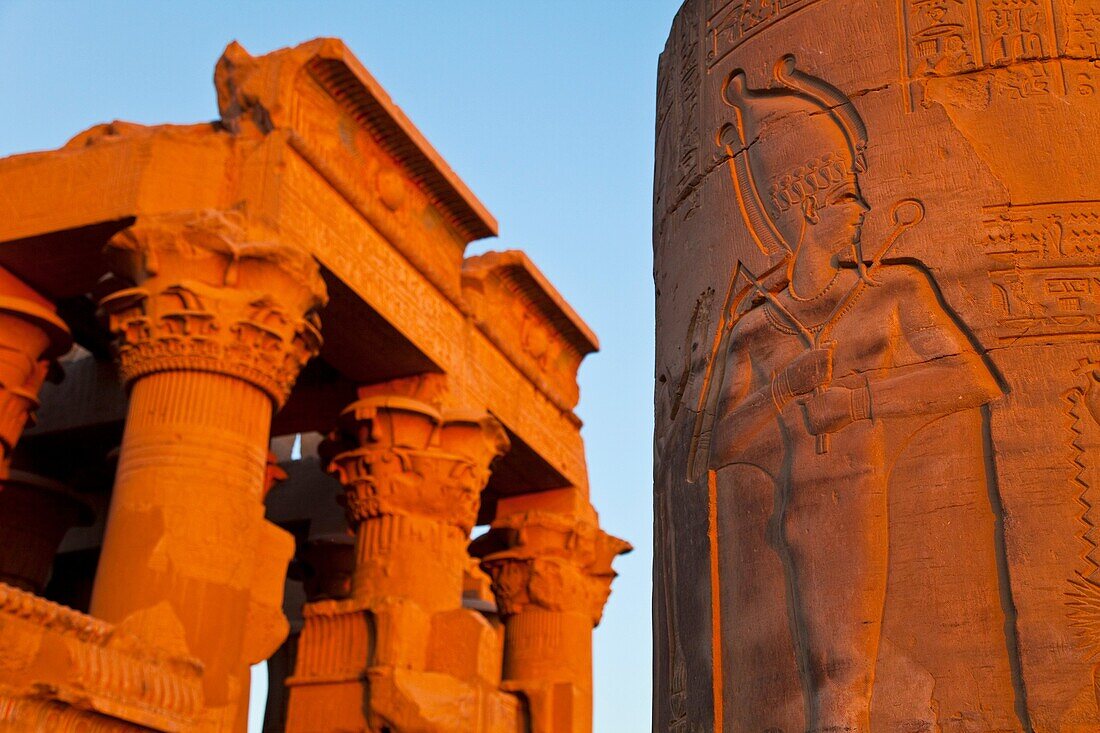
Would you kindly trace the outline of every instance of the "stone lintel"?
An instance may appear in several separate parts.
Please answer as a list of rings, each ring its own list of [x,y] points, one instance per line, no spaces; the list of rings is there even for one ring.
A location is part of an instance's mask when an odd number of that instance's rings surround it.
[[[333,171],[322,172],[283,135],[273,133],[261,138],[233,134],[216,125],[146,127],[114,123],[93,128],[62,150],[0,159],[0,184],[6,192],[10,216],[0,218],[0,263],[50,298],[78,298],[93,290],[107,268],[101,250],[111,236],[140,217],[207,210],[242,210],[247,238],[258,241],[282,241],[302,247],[321,262],[331,299],[324,316],[327,346],[320,355],[336,372],[355,382],[375,381],[434,369],[451,375],[452,392],[461,403],[485,406],[531,455],[520,467],[525,481],[541,488],[587,484],[583,446],[571,406],[576,400],[574,353],[591,351],[595,342],[531,268],[511,269],[541,297],[543,308],[532,311],[541,324],[554,315],[568,336],[564,371],[556,378],[547,377],[520,344],[508,346],[506,338],[523,338],[523,334],[489,334],[484,324],[473,323],[463,293],[461,248],[444,228],[426,229],[416,213],[426,205],[414,202],[419,190],[407,190],[390,218],[377,212],[386,184],[368,181],[354,191],[335,188]],[[378,338],[341,339],[340,333],[362,333],[365,328]],[[387,360],[378,349],[364,350],[363,343],[382,343]],[[422,261],[409,255],[420,247],[426,254]]]

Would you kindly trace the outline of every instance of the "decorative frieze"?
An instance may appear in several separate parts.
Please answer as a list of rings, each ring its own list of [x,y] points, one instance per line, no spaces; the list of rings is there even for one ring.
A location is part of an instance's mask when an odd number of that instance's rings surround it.
[[[155,647],[120,628],[0,582],[0,730],[83,731],[184,731],[196,722],[203,708],[200,662],[167,649]]]

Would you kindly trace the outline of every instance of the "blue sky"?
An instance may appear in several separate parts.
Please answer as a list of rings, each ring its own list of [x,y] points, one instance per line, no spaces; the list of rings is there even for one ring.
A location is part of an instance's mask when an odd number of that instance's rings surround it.
[[[216,116],[212,69],[224,46],[235,38],[255,55],[322,35],[342,38],[502,224],[500,238],[474,244],[468,252],[522,247],[601,337],[602,352],[588,358],[581,370],[582,406],[594,501],[608,530],[635,543],[635,553],[619,560],[620,575],[595,640],[596,732],[639,733],[650,728],[651,431],[652,427],[653,316],[650,231],[655,65],[679,0],[451,0],[328,2],[61,2],[0,0],[0,156],[60,146],[75,133],[98,122],[120,119],[149,124],[207,120]]]

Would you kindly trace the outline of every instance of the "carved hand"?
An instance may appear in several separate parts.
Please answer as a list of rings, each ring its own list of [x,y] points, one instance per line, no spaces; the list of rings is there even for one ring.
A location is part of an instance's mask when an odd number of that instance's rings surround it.
[[[807,395],[817,388],[828,384],[831,378],[832,368],[832,350],[825,347],[806,351],[797,356],[781,371],[775,377],[772,384],[772,395],[777,407],[781,409],[796,396]]]
[[[854,389],[846,387],[835,386],[814,395],[803,401],[809,431],[815,435],[834,433],[859,420],[870,418],[869,390],[865,385]]]

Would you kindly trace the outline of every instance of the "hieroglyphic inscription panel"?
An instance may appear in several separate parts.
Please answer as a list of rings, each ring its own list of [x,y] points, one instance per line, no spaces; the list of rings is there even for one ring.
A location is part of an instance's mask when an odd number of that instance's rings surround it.
[[[985,87],[972,93],[1020,99],[1042,95],[1090,95],[1096,93],[1100,67],[1095,61],[1100,35],[1100,9],[1093,0],[899,0],[902,79],[910,108],[925,104],[925,83],[932,78],[946,78],[977,72]]]
[[[746,40],[786,17],[821,0],[710,0],[706,32],[707,44],[706,56],[708,68],[718,63]]]
[[[994,307],[998,320],[998,336],[1003,341],[1043,339],[1093,339],[1100,333],[1100,217],[1100,200],[986,207],[983,219],[986,253],[994,262],[990,272]]]
[[[689,13],[679,20],[660,61],[658,76],[659,96],[656,130],[658,143],[655,167],[655,178],[666,183],[656,189],[654,207],[659,228],[663,228],[674,211],[684,220],[691,218],[700,205],[698,183],[703,171],[700,120],[700,41],[698,37],[696,15]]]

